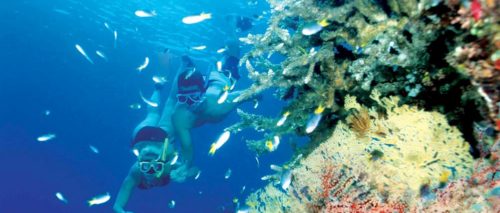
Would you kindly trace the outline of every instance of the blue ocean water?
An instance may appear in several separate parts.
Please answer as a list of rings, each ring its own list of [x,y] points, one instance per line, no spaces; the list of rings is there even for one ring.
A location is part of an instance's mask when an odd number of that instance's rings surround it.
[[[177,54],[187,54],[193,57],[200,68],[205,69],[219,57],[215,51],[224,45],[225,39],[242,37],[249,33],[263,33],[266,27],[266,15],[254,22],[254,27],[246,32],[236,32],[234,26],[226,17],[231,16],[257,17],[269,9],[265,1],[251,1],[213,0],[180,1],[168,0],[141,1],[91,0],[86,1],[66,0],[38,1],[3,1],[0,10],[0,100],[0,160],[1,164],[0,189],[0,212],[110,212],[120,186],[135,158],[129,147],[133,128],[146,116],[146,109],[132,110],[129,105],[141,102],[139,90],[148,95],[153,91],[152,75],[158,75],[173,76],[172,66],[166,66],[162,60],[163,49],[168,48]],[[203,172],[198,180],[191,179],[183,183],[171,183],[167,186],[148,190],[135,190],[125,210],[137,212],[234,212],[233,198],[238,198],[242,202],[248,193],[266,184],[259,178],[271,172],[268,165],[284,163],[292,154],[291,146],[283,145],[276,152],[260,157],[260,168],[255,159],[255,154],[247,149],[244,139],[261,139],[263,134],[250,129],[231,136],[231,140],[212,157],[207,155],[211,143],[215,141],[224,128],[238,121],[238,117],[234,111],[220,123],[205,125],[192,131],[194,147],[195,164]],[[270,91],[265,93],[258,109],[253,109],[253,103],[242,104],[240,108],[248,112],[278,117],[284,103],[275,99]],[[214,18],[195,25],[186,25],[181,22],[183,16],[200,14],[209,11]],[[111,193],[111,200],[103,205],[88,207],[86,200],[107,192]],[[141,18],[134,15],[135,10],[156,11],[157,17]],[[245,69],[241,68],[243,79],[235,89],[244,89],[250,85]],[[46,142],[38,142],[36,137],[48,133],[56,134],[56,138]],[[80,45],[95,63],[89,63],[75,48],[76,43]],[[151,60],[150,65],[140,74],[136,69],[148,56]],[[207,49],[200,51],[188,50],[191,46],[206,45]],[[56,192],[62,193],[68,201],[67,205],[56,198]],[[106,54],[108,62],[95,54],[96,49]],[[223,175],[229,167],[232,171],[232,176],[226,180]],[[89,144],[99,149],[99,155],[90,151]],[[167,207],[172,199],[177,203],[174,208]],[[118,34],[115,48],[113,35],[115,29]],[[250,46],[242,46],[242,54],[249,50]],[[294,139],[285,136],[282,141],[286,142]],[[241,192],[243,185],[247,189]]]

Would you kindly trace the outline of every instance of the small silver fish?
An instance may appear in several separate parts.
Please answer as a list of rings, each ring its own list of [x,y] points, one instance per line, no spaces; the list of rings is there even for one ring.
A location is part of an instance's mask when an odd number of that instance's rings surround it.
[[[139,17],[144,18],[153,17],[157,15],[156,12],[157,11],[152,10],[154,11],[149,12],[142,10],[136,10],[134,14]]]
[[[254,99],[254,107],[253,105],[254,109],[258,109],[257,108],[259,105],[259,101],[256,99]]]
[[[178,158],[178,154],[177,153],[178,152],[174,153],[174,157],[172,159],[170,163],[170,165],[173,165],[177,162]]]
[[[224,90],[221,94],[217,102],[218,104],[222,104],[223,103],[227,100],[229,93],[229,89],[224,89]]]
[[[47,116],[49,116],[51,113],[51,111],[49,110],[45,110],[44,114]]]
[[[100,57],[107,61],[108,61],[108,59],[104,53],[98,50],[96,50],[96,54]]]
[[[204,45],[199,45],[201,46],[196,46],[192,47],[192,49],[197,50],[202,50],[206,49],[206,46]]]
[[[62,193],[58,192],[57,191],[56,196],[60,201],[61,201],[67,204],[68,202],[66,198],[64,197]]]
[[[279,166],[272,164],[270,166],[271,171],[272,170],[278,172],[282,172],[283,170],[283,168]]]
[[[168,205],[169,208],[174,208],[176,204],[175,200],[171,200]]]
[[[117,46],[117,38],[118,34],[116,30],[113,31],[114,37],[114,48],[118,47]]]
[[[235,212],[238,213],[246,213],[250,212],[250,208],[247,206],[240,208]]]
[[[280,137],[278,136],[274,136],[273,139],[273,147],[275,151],[278,147],[280,143]]]
[[[159,104],[155,102],[151,101],[147,99],[143,96],[142,92],[140,92],[141,99],[147,104],[152,107],[156,107],[155,108],[159,106]]]
[[[104,22],[104,25],[106,29],[112,31],[112,30],[107,22]]]
[[[79,51],[81,55],[83,55],[86,59],[87,60],[92,64],[94,64],[94,63],[91,58],[87,55],[84,49],[78,44],[75,45],[75,46],[78,51]]]
[[[36,139],[40,142],[45,142],[53,139],[56,138],[56,135],[51,133],[47,134],[45,134],[41,136],[40,136]]]
[[[145,59],[142,65],[141,65],[136,69],[140,72],[146,68],[148,66],[149,62],[149,57],[145,57]]]
[[[229,179],[232,173],[232,170],[230,169],[228,169],[225,174],[224,178],[227,179]]]
[[[280,183],[282,189],[286,191],[290,185],[291,183],[292,174],[290,170],[285,170],[282,174],[281,176]]]
[[[154,82],[159,84],[163,84],[167,81],[165,77],[155,76],[153,76],[152,79]]]
[[[139,155],[139,150],[137,149],[133,149],[132,152],[137,158]]]
[[[99,153],[99,151],[95,146],[91,145],[89,145],[90,150],[94,153],[97,154]]]
[[[106,194],[99,195],[92,198],[88,201],[88,205],[91,206],[96,205],[100,205],[105,203],[109,201],[111,197],[108,191]]]
[[[260,164],[258,156],[255,156],[255,159],[257,163],[257,167],[260,168]]]
[[[220,48],[222,49],[218,49],[217,52],[218,53],[220,54],[226,51],[228,49],[224,48]]]
[[[129,105],[130,108],[136,110],[138,110],[142,108],[141,104],[137,103]]]
[[[201,173],[201,171],[198,171],[198,172],[194,178],[196,180],[200,177]]]
[[[222,71],[222,62],[221,61],[217,61],[216,63],[217,69],[217,71],[220,71],[218,72]]]
[[[274,176],[270,175],[266,175],[266,176],[261,177],[261,180],[265,181],[270,179]]]
[[[68,11],[60,9],[54,8],[53,11],[59,13],[60,14],[67,15],[71,15]]]
[[[203,21],[209,19],[211,19],[211,13],[201,13],[200,15],[196,15],[184,17],[182,20],[183,23],[186,24],[195,24]]]

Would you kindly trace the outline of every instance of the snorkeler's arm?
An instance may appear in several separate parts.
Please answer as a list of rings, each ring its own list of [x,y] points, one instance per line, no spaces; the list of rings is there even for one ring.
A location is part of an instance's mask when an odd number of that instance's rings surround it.
[[[131,169],[129,173],[123,182],[118,193],[113,209],[116,213],[124,213],[128,212],[124,210],[124,208],[128,201],[133,189],[139,184],[139,179],[137,175],[134,175],[134,173],[136,165],[134,164]]]
[[[178,73],[175,77],[171,87],[169,95],[165,103],[161,118],[158,123],[158,126],[166,130],[169,135],[169,136],[173,136],[174,132],[172,122],[172,114],[175,108],[176,102],[177,96],[176,98],[177,90],[177,81]]]
[[[190,129],[186,121],[187,117],[182,111],[176,111],[176,113],[172,115],[172,121],[175,132],[178,137],[180,141],[181,147],[182,148],[181,152],[184,159],[187,167],[190,167],[193,159],[193,151],[191,137],[190,133]]]

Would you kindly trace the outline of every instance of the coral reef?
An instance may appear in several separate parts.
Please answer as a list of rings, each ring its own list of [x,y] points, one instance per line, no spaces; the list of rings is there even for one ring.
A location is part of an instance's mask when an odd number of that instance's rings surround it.
[[[472,174],[473,166],[473,160],[468,152],[469,146],[461,137],[461,133],[454,127],[449,126],[444,116],[436,112],[426,112],[407,105],[399,106],[397,97],[386,98],[380,99],[379,93],[375,92],[370,96],[386,110],[386,118],[377,115],[376,106],[368,109],[358,103],[354,97],[347,96],[344,107],[348,109],[363,109],[368,111],[370,127],[362,136],[343,122],[339,122],[330,138],[319,146],[292,168],[293,180],[291,187],[285,192],[279,190],[271,184],[249,196],[246,204],[258,212],[266,212],[270,209],[282,209],[282,212],[304,212],[308,209],[315,209],[320,212],[371,211],[382,211],[390,209],[394,211],[403,212],[417,207],[416,200],[420,199],[424,187],[431,191],[439,188],[442,183],[468,177]],[[442,179],[443,174],[447,174],[446,181]]]
[[[498,19],[500,4],[491,0],[389,0],[385,1],[355,0],[268,0],[271,6],[269,25],[265,33],[240,38],[241,42],[252,45],[252,50],[243,56],[239,64],[246,67],[253,85],[234,100],[242,101],[269,89],[275,89],[275,96],[288,104],[279,116],[268,118],[239,111],[242,121],[228,128],[235,132],[250,126],[262,134],[262,140],[247,142],[248,147],[259,154],[272,151],[266,147],[266,141],[275,135],[295,134],[310,136],[311,142],[294,153],[305,156],[290,168],[293,177],[291,186],[286,191],[275,187],[276,180],[249,196],[246,203],[254,212],[462,212],[498,212],[500,194],[498,164],[500,156],[500,25]]]
[[[481,142],[474,134],[473,122],[480,122],[492,127],[498,122],[497,131],[500,127],[498,108],[500,73],[498,69],[499,43],[498,5],[489,1],[474,0],[475,4],[450,0],[422,1],[411,0],[399,1],[373,1],[365,0],[343,1],[305,0],[269,0],[272,14],[265,34],[250,35],[239,40],[254,47],[242,58],[239,65],[245,65],[254,84],[235,100],[240,101],[250,98],[267,89],[276,88],[276,96],[289,102],[282,112],[289,112],[288,122],[281,126],[274,125],[279,117],[274,122],[237,124],[238,128],[249,127],[265,130],[271,134],[307,134],[304,127],[315,108],[321,105],[326,107],[322,121],[313,133],[313,137],[324,137],[330,133],[337,117],[345,118],[346,114],[341,107],[343,98],[347,94],[355,95],[360,102],[368,106],[375,104],[369,97],[371,91],[376,88],[383,96],[400,95],[402,103],[415,105],[427,110],[435,110],[445,115],[451,124],[457,126],[471,145],[474,157],[479,157]],[[272,60],[274,54],[285,57],[278,63]],[[256,146],[265,144],[261,141],[251,143],[255,150],[262,150]],[[357,121],[363,121],[351,116],[351,125],[358,125]]]

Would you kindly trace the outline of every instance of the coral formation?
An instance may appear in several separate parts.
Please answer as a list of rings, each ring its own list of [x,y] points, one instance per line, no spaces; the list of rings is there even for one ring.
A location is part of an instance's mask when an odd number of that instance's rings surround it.
[[[305,0],[269,0],[272,11],[269,26],[264,34],[250,35],[239,40],[253,46],[252,50],[243,56],[239,64],[246,67],[253,85],[239,96],[236,101],[246,100],[267,89],[275,88],[277,96],[290,104],[282,110],[291,113],[284,126],[273,125],[280,118],[275,118],[275,122],[238,124],[239,129],[251,125],[255,128],[271,132],[303,134],[310,113],[320,104],[327,108],[323,117],[332,118],[345,116],[343,109],[339,107],[346,94],[356,95],[361,103],[370,106],[374,104],[369,97],[371,91],[376,88],[383,96],[400,95],[402,103],[416,105],[427,110],[436,110],[445,115],[451,124],[458,127],[472,147],[474,156],[479,157],[480,141],[473,134],[473,122],[482,122],[491,127],[498,116],[499,77],[500,71],[493,65],[498,63],[499,26],[497,5],[487,1],[474,0],[475,4],[439,0],[433,1],[373,1],[365,0],[343,1]],[[333,119],[324,119],[313,134],[325,135],[332,131]],[[271,57],[276,54],[285,58],[277,63]],[[316,29],[315,33],[303,33]],[[252,145],[265,144],[261,142]],[[354,125],[363,123],[350,123]]]
[[[445,181],[452,181],[472,175],[473,163],[472,158],[468,152],[469,146],[461,137],[461,133],[454,127],[449,126],[444,116],[436,112],[426,112],[407,105],[398,106],[398,97],[380,99],[378,93],[374,91],[372,98],[383,108],[387,111],[387,118],[376,116],[375,107],[369,109],[369,122],[371,126],[361,138],[356,131],[342,122],[337,125],[331,137],[319,146],[296,166],[292,169],[293,183],[287,192],[280,191],[271,184],[247,198],[247,204],[259,212],[266,212],[267,208],[274,209],[278,206],[284,212],[303,212],[307,206],[326,212],[359,211],[365,211],[389,209],[402,212],[416,207],[416,202],[422,195],[421,188],[426,187],[430,190],[434,190],[440,187],[441,177],[444,172],[450,174]],[[346,108],[365,108],[353,97],[348,96],[346,102]],[[384,132],[381,137],[381,128]]]
[[[302,0],[268,0],[271,6],[269,25],[264,34],[250,34],[241,41],[252,46],[252,50],[243,56],[239,64],[246,67],[253,84],[235,100],[242,101],[268,89],[276,89],[275,96],[287,103],[281,116],[268,118],[239,111],[242,121],[228,128],[235,132],[250,126],[262,134],[262,140],[247,142],[248,147],[259,154],[269,152],[265,141],[274,135],[296,134],[310,136],[311,142],[296,153],[305,155],[297,165],[290,167],[294,178],[291,185],[285,192],[270,184],[250,195],[246,203],[256,212],[358,212],[377,211],[381,212],[464,211],[498,212],[498,170],[500,135],[500,25],[498,19],[500,5],[496,1],[486,0],[459,1],[455,0],[390,0],[384,1],[356,0],[352,1]],[[309,128],[310,122],[313,117],[319,119],[319,125]]]

